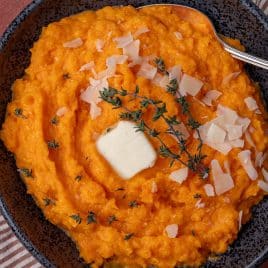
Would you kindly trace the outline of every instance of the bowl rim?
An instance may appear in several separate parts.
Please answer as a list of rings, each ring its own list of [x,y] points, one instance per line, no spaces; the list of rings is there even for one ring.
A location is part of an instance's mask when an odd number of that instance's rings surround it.
[[[0,211],[2,215],[13,232],[18,239],[33,257],[43,265],[46,267],[52,268],[57,267],[49,260],[38,250],[36,248],[27,236],[18,225],[12,216],[4,199],[0,193]],[[0,54],[3,51],[9,40],[15,32],[18,27],[25,21],[29,14],[41,4],[45,0],[34,0],[27,5],[26,5],[7,27],[3,33],[0,37]],[[248,8],[260,21],[265,22],[262,24],[268,24],[268,18],[265,14],[253,1],[249,0],[237,0]],[[258,264],[263,263],[266,259],[267,254],[268,256],[268,246],[264,251],[252,261],[246,268],[254,268]],[[164,3],[165,4],[172,3],[172,0]]]

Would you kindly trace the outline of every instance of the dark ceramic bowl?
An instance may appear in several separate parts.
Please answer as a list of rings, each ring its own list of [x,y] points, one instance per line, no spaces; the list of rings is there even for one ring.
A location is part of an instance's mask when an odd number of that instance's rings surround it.
[[[119,1],[109,0],[105,1],[87,0],[36,0],[25,9],[13,22],[8,28],[0,40],[0,126],[4,121],[6,105],[11,99],[11,86],[15,79],[22,77],[25,68],[30,64],[30,54],[29,50],[37,39],[43,26],[67,16],[88,9],[98,9],[106,5],[122,5],[130,4],[136,6],[157,3],[175,3],[188,5],[197,8],[205,13],[211,18],[219,33],[240,39],[248,52],[267,59],[268,55],[268,19],[254,4],[247,0],[184,0],[173,1],[141,0]],[[18,175],[13,157],[0,141],[0,206],[4,216],[17,236],[34,256],[46,267],[85,267],[73,242],[60,230],[45,219],[41,211],[35,204],[31,196],[27,195],[25,187]],[[228,251],[215,262],[208,262],[205,267],[222,267],[233,268],[256,267],[268,259],[268,200],[267,198],[253,209],[253,216],[251,221],[243,227],[238,238]],[[268,104],[268,72],[251,66],[246,66],[248,72],[252,79],[260,84],[264,101]]]

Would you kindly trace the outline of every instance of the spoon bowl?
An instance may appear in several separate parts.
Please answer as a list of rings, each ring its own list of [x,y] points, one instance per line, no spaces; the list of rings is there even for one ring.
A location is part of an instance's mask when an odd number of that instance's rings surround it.
[[[268,60],[263,59],[249,54],[245,52],[239,50],[233,47],[223,40],[219,34],[217,33],[215,28],[212,22],[209,17],[200,11],[194,8],[183,5],[175,4],[154,4],[150,5],[140,6],[139,9],[146,7],[146,8],[150,7],[163,6],[172,7],[172,11],[178,15],[182,19],[189,22],[199,28],[201,27],[203,31],[207,33],[214,34],[218,41],[220,42],[224,49],[232,55],[232,57],[242,61],[264,69],[268,71]]]

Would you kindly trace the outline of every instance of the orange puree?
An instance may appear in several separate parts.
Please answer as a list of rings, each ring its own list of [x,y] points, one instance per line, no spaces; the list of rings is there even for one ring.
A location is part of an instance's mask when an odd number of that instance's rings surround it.
[[[1,138],[9,150],[14,153],[29,194],[33,195],[48,220],[64,230],[75,242],[83,259],[94,267],[99,267],[108,259],[112,258],[112,262],[130,266],[145,267],[152,265],[161,268],[170,268],[176,265],[200,265],[213,253],[222,254],[237,237],[239,230],[239,212],[242,211],[242,224],[249,220],[251,207],[262,199],[265,192],[258,187],[258,182],[264,179],[260,167],[254,165],[257,152],[267,152],[267,116],[257,88],[243,69],[243,65],[228,54],[203,24],[194,24],[181,18],[168,7],[145,8],[141,11],[129,6],[117,8],[107,7],[97,11],[86,11],[50,24],[44,28],[40,37],[31,50],[31,62],[22,79],[16,80],[13,86],[13,98],[7,108],[7,116],[1,132]],[[90,113],[90,105],[80,99],[80,94],[89,86],[89,78],[106,69],[106,59],[113,55],[121,55],[123,51],[113,39],[129,34],[140,40],[139,56],[149,56],[149,63],[154,66],[153,57],[162,57],[168,69],[179,64],[183,72],[202,81],[203,86],[195,97],[187,96],[193,116],[202,124],[215,118],[218,104],[231,108],[240,116],[251,120],[247,132],[253,142],[243,136],[244,148],[235,148],[225,155],[204,144],[202,152],[208,156],[203,161],[209,166],[212,159],[217,159],[224,171],[224,163],[229,162],[234,187],[225,193],[211,197],[207,196],[203,186],[207,184],[214,185],[211,171],[205,180],[190,171],[186,180],[181,184],[168,178],[171,172],[184,167],[176,161],[170,168],[169,160],[159,157],[153,167],[142,171],[129,180],[120,178],[96,149],[95,140],[108,128],[118,123],[120,110],[103,101],[97,104],[102,113],[92,120]],[[109,85],[118,89],[122,87],[133,92],[137,84],[141,94],[165,102],[170,116],[175,114],[184,121],[181,110],[174,97],[148,79],[136,76],[140,65],[130,66],[128,61],[117,65],[116,74],[108,78]],[[250,150],[252,162],[258,173],[257,180],[251,180],[236,155],[243,150]],[[223,94],[208,107],[200,102],[207,92],[215,88]],[[150,121],[152,113],[145,113],[145,120],[152,126],[164,131],[166,126],[163,120]],[[261,113],[250,111],[243,100],[250,96],[256,100]],[[178,231],[176,238],[168,238],[165,227],[177,223]],[[80,37],[83,44],[69,49],[63,44]],[[190,151],[194,153],[197,142],[189,128],[190,136],[188,140]],[[163,140],[172,148],[177,144],[170,135],[163,135]],[[94,70],[79,71],[82,65],[94,61]],[[150,30],[135,37],[134,32],[144,26]],[[159,140],[148,137],[155,150],[159,147]],[[126,104],[131,108],[137,108],[140,101],[134,100]],[[240,71],[237,76],[224,83],[224,77]],[[62,115],[56,117],[56,112],[63,107],[67,107]],[[100,52],[96,48],[96,39],[102,40]],[[195,206],[199,199],[205,204],[201,207]],[[157,191],[152,191],[152,184],[157,185]],[[174,32],[179,32],[182,38],[177,38]],[[135,200],[138,206],[129,206]]]

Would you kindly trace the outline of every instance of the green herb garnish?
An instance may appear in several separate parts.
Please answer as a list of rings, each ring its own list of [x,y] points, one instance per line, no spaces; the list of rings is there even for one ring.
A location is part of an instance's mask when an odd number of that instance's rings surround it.
[[[167,75],[168,75],[168,72],[166,71],[166,67],[164,62],[163,59],[159,58],[156,58],[154,61],[155,65],[156,64],[158,71]]]
[[[108,133],[114,128],[107,128],[106,131],[106,133]]]
[[[81,181],[82,177],[82,175],[77,175],[75,178],[76,181]]]
[[[27,116],[23,115],[23,110],[20,108],[16,108],[14,111],[15,116],[26,119],[26,117]]]
[[[51,124],[56,125],[59,123],[59,118],[56,116],[54,116],[50,121]]]
[[[139,205],[137,201],[135,200],[129,202],[129,207],[134,208],[134,207],[138,207]]]
[[[31,169],[25,168],[19,168],[18,170],[22,176],[26,177],[30,177],[33,178],[32,171]]]
[[[126,234],[124,238],[124,240],[128,240],[133,237],[134,233],[128,233],[130,234]]]
[[[48,198],[44,198],[43,201],[44,201],[44,205],[47,206],[51,205],[55,205],[55,201],[51,200],[53,199]]]
[[[68,73],[64,73],[63,76],[64,79],[66,80],[70,78],[70,74]]]
[[[79,214],[74,214],[69,217],[72,218],[76,223],[81,224],[82,220]]]
[[[196,199],[197,199],[201,198],[201,194],[197,193],[196,194],[195,193],[193,197]]]
[[[118,221],[118,220],[115,215],[112,215],[108,217],[108,224],[111,225],[114,221]]]
[[[87,219],[87,224],[96,223],[96,216],[94,212],[90,211],[88,214]]]
[[[59,147],[59,143],[54,140],[50,140],[52,141],[48,141],[47,144],[50,149],[57,149]]]

